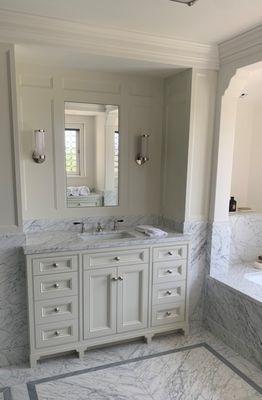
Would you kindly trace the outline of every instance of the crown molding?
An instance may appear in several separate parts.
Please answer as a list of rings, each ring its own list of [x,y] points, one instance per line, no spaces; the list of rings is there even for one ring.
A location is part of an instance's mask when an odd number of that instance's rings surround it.
[[[215,69],[219,69],[218,49],[216,45],[210,45],[181,40],[166,36],[161,36],[134,31],[123,30],[114,28],[94,26],[65,20],[9,11],[0,9],[0,41],[9,43],[43,45],[62,46],[69,49],[73,49],[98,55],[106,55],[116,57],[162,63],[176,66]]]
[[[233,38],[219,44],[219,48],[220,64],[228,64],[246,57],[250,57],[253,55],[257,55],[258,53],[262,54],[262,25],[260,25],[248,31],[234,37]]]

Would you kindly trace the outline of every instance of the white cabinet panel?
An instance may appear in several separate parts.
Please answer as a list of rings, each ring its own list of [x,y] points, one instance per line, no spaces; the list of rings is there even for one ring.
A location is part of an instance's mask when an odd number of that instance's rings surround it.
[[[184,321],[185,317],[185,304],[186,303],[182,302],[181,303],[177,303],[168,305],[162,304],[164,305],[158,305],[153,307],[152,312],[152,326],[159,326],[163,325],[172,324],[176,322],[179,322]]]
[[[160,283],[174,281],[176,281],[185,280],[186,276],[186,269],[187,261],[185,260],[171,260],[170,262],[164,261],[165,262],[155,263],[153,265],[153,284]]]
[[[70,319],[78,319],[78,299],[77,295],[72,297],[67,297],[55,299],[40,301],[35,302],[35,320],[36,324],[48,323],[67,320]]]
[[[168,282],[163,284],[155,285],[153,287],[152,299],[152,303],[153,305],[170,303],[185,301],[185,281],[181,281],[183,282]]]
[[[139,249],[121,250],[117,249],[111,252],[99,252],[91,254],[87,254],[83,256],[84,266],[86,268],[103,267],[110,266],[127,265],[131,265],[139,263],[144,263],[148,262],[149,258],[149,253],[148,249]]]
[[[55,298],[67,296],[77,295],[78,291],[78,278],[77,273],[74,272],[72,273],[57,274],[51,275],[34,277],[34,296],[35,300],[39,300]]]
[[[187,257],[187,245],[175,245],[171,246],[161,247],[154,248],[153,253],[153,261],[165,261],[177,259],[186,259]]]
[[[103,268],[105,269],[89,270],[84,271],[84,338],[104,336],[112,334],[116,332],[116,297],[118,280],[117,279],[117,268]]]
[[[139,329],[147,327],[148,311],[148,270],[149,268],[147,263],[143,265],[134,265],[126,267],[118,267],[118,293],[117,316],[117,331],[122,332]]]
[[[65,257],[61,256],[57,256],[59,257],[53,256],[55,257],[48,257],[36,259],[33,260],[33,274],[36,275],[52,274],[53,273],[67,272],[76,271],[77,269],[78,262],[77,260],[77,256],[67,256]]]
[[[78,320],[70,320],[72,321],[58,322],[53,323],[40,325],[36,327],[36,347],[38,348],[54,346],[75,342],[79,340],[78,335]]]

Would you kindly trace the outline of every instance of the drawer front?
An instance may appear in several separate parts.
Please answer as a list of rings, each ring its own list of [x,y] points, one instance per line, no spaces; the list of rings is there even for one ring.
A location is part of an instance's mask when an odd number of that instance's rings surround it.
[[[133,250],[122,251],[117,250],[110,252],[102,253],[87,254],[83,256],[84,265],[85,269],[89,268],[109,266],[127,265],[132,264],[147,263],[149,259],[149,249],[135,249]]]
[[[153,306],[152,311],[152,326],[156,326],[167,325],[177,322],[183,322],[185,317],[185,304],[183,301],[182,303],[178,303],[170,305],[161,305]]]
[[[35,323],[38,324],[49,323],[71,319],[78,319],[78,296],[73,296],[75,297],[61,298],[41,301],[35,302]]]
[[[186,276],[186,272],[187,262],[186,260],[173,260],[175,261],[156,263],[153,264],[153,283],[155,284],[173,281],[178,281],[185,280]]]
[[[153,288],[153,305],[172,303],[181,302],[185,301],[185,280],[180,282],[166,283],[158,285],[154,285]]]
[[[48,299],[66,296],[70,296],[77,295],[78,289],[78,276],[76,272],[74,273],[68,273],[45,276],[40,276],[34,277],[34,299],[37,300]]]
[[[78,341],[78,320],[72,320],[64,322],[59,322],[48,324],[38,325],[36,328],[36,348],[41,348],[60,345]]]
[[[78,262],[77,257],[78,256],[67,256],[63,257],[59,256],[60,257],[41,258],[33,260],[33,274],[36,275],[52,274],[53,273],[77,271]]]
[[[154,262],[172,260],[182,259],[186,259],[187,257],[187,246],[185,245],[176,245],[172,246],[158,247],[153,249],[153,260]]]

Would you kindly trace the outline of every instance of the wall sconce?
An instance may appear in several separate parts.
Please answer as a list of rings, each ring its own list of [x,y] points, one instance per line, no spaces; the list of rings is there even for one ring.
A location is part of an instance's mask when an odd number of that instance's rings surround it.
[[[45,130],[41,129],[37,130],[34,130],[35,148],[32,155],[33,160],[37,163],[41,163],[40,164],[44,162],[46,158],[45,153],[45,134],[46,134]]]
[[[137,164],[141,166],[142,165],[147,161],[149,160],[148,145],[149,134],[142,134],[139,138],[139,152],[137,155],[135,160]]]

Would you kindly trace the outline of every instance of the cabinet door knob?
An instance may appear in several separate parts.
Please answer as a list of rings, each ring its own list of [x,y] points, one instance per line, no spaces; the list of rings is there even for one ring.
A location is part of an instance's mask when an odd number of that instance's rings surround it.
[[[119,279],[116,277],[112,277],[112,281],[117,281]]]
[[[169,290],[167,290],[166,293],[167,295],[171,295],[173,293]]]
[[[171,316],[171,312],[169,311],[167,311],[166,314],[166,316]]]
[[[54,310],[57,314],[60,310],[60,308],[59,307],[55,307]]]
[[[121,275],[120,277],[119,275],[118,280],[123,281],[123,277]]]
[[[120,261],[120,257],[117,256],[113,259],[116,261]]]
[[[168,255],[172,256],[174,254],[173,251],[168,251]]]
[[[59,336],[60,334],[60,332],[59,331],[55,331],[55,334],[54,332],[55,336]]]
[[[55,288],[59,288],[59,283],[55,283],[54,286]]]
[[[168,269],[167,272],[168,274],[172,274],[172,270]]]
[[[59,265],[58,263],[53,263],[53,267],[57,268]]]

